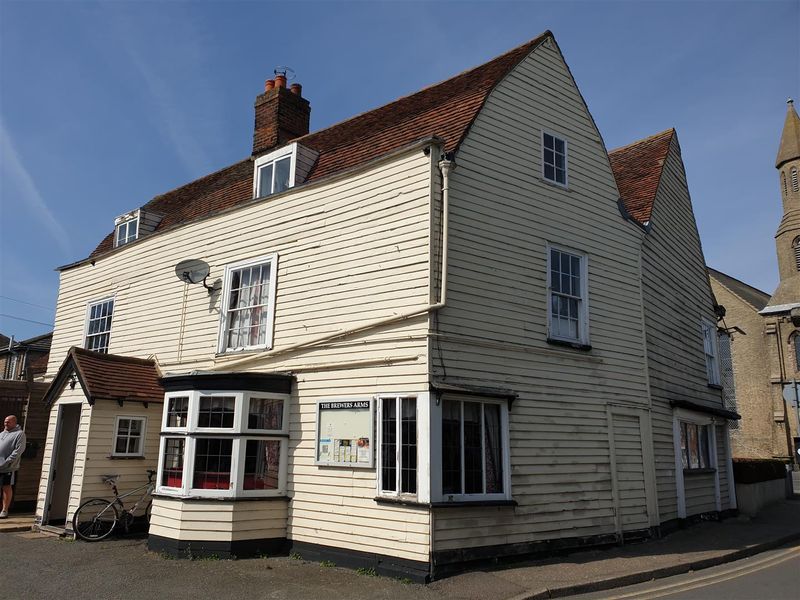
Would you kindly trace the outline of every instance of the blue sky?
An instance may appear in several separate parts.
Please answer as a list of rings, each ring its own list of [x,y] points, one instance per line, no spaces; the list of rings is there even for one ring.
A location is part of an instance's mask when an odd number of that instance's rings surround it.
[[[788,96],[800,97],[800,0],[779,1],[457,2],[53,2],[0,0],[0,315],[0,332],[22,338],[45,332],[53,319],[58,285],[56,267],[85,257],[112,228],[114,218],[173,188],[250,155],[254,98],[276,65],[291,65],[312,107],[312,130],[319,129],[480,64],[548,29],[553,31],[609,149],[672,127],[677,128],[707,263],[770,293],[778,283],[773,237],[782,213],[774,161]]]

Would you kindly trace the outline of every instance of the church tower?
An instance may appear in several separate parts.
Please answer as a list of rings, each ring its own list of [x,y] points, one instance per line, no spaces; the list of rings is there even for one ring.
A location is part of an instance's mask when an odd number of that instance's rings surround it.
[[[779,173],[779,182],[783,207],[783,217],[775,237],[779,269],[780,283],[769,302],[769,306],[800,304],[800,120],[791,99],[788,102],[787,112],[776,160],[776,167]]]

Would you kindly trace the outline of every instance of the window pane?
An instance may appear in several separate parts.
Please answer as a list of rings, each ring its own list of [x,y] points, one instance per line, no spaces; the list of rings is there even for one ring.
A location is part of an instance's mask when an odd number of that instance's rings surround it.
[[[688,442],[687,423],[680,423],[681,443],[681,451],[682,465],[684,469],[689,468],[689,459]]]
[[[461,467],[460,414],[461,406],[460,402],[450,401],[442,401],[442,490],[444,494],[461,494]]]
[[[699,468],[699,461],[697,425],[693,424],[687,424],[688,443],[689,453],[689,468]]]
[[[554,147],[554,140],[553,136],[550,135],[545,133],[543,136],[544,143],[544,147],[546,148],[553,149]]]
[[[243,490],[269,490],[278,489],[279,482],[280,452],[281,441],[277,440],[247,440],[245,454],[245,464]]]
[[[482,460],[481,404],[473,402],[463,402],[464,421],[463,425],[464,437],[464,481],[465,488],[464,493],[468,494],[475,493],[483,493]]]
[[[699,468],[707,468],[710,466],[709,455],[709,451],[708,426],[698,426],[699,440]]]
[[[554,148],[556,152],[561,154],[563,155],[565,150],[564,145],[564,141],[560,139],[556,138],[553,138],[554,142]]]
[[[127,452],[127,437],[121,435],[117,437],[115,447],[115,453],[123,454]]]
[[[290,187],[290,170],[291,160],[290,156],[275,162],[275,183],[273,193],[277,193],[285,190]]]
[[[113,300],[109,300],[89,306],[89,319],[87,325],[87,337],[84,344],[87,349],[99,352],[107,352],[113,311]]]
[[[232,271],[229,298],[227,324],[227,348],[236,348],[263,345],[266,341],[266,326],[269,297],[269,283],[271,271],[271,263],[265,263]]]
[[[260,168],[259,173],[259,196],[266,196],[272,193],[272,172],[273,170],[272,163]]]
[[[230,489],[230,480],[232,449],[233,439],[197,438],[195,442],[195,460],[192,487],[196,489]]]
[[[396,433],[397,417],[396,398],[384,398],[382,401],[382,416],[381,467],[382,471],[381,474],[382,490],[387,491],[397,491],[396,479],[397,447]]]
[[[175,397],[169,399],[168,403],[166,427],[186,427],[187,425],[188,408],[189,398],[187,397]]]
[[[229,396],[201,396],[200,401],[198,415],[198,427],[219,428],[232,428],[234,421],[235,397]]]
[[[143,421],[138,419],[134,419],[129,422],[129,430],[132,435],[141,435]]]
[[[416,409],[416,399],[410,398],[403,398],[401,401],[402,406],[401,441],[402,446],[401,461],[401,493],[416,493],[417,489],[417,432]]]
[[[555,170],[553,166],[551,165],[545,164],[544,169],[544,174],[546,179],[551,180],[555,180]]]
[[[163,467],[161,478],[161,486],[180,488],[182,486],[185,442],[184,438],[167,438],[165,441]]]
[[[495,404],[484,404],[484,455],[486,475],[486,493],[503,493],[503,488],[502,439],[501,434],[500,406]]]
[[[127,452],[130,454],[139,454],[140,452],[141,437],[137,436],[133,436],[128,439],[128,447]]]
[[[283,399],[255,398],[251,398],[249,404],[248,425],[248,429],[274,430],[282,430],[283,406]]]

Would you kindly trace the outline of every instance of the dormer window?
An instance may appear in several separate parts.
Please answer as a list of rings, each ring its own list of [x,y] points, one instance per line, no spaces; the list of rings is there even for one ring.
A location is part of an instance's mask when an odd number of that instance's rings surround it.
[[[254,193],[255,198],[263,197],[284,191],[295,185],[295,159],[296,143],[290,145],[258,158],[255,162]]]
[[[121,223],[116,226],[116,246],[121,246],[137,239],[138,235],[138,224],[139,220],[138,217]]]

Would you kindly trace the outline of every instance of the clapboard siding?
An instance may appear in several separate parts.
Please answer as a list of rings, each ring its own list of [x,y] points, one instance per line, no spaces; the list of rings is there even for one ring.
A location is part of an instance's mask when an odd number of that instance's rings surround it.
[[[82,344],[86,303],[113,294],[116,300],[109,352],[140,357],[156,356],[163,371],[184,372],[216,366],[226,369],[229,362],[249,355],[215,356],[218,341],[220,293],[209,296],[202,287],[182,284],[174,275],[174,265],[184,258],[201,258],[211,266],[209,281],[221,287],[226,264],[278,253],[274,346],[275,350],[427,305],[430,299],[431,158],[418,149],[336,181],[302,187],[140,241],[119,252],[62,272],[50,373],[52,377],[69,346]],[[316,404],[320,398],[371,397],[378,393],[428,391],[427,315],[421,315],[317,345],[231,367],[235,371],[292,371],[298,380],[289,406],[288,491],[291,502],[244,502],[230,509],[242,516],[235,526],[223,520],[212,524],[215,503],[196,503],[159,499],[154,505],[152,534],[184,540],[240,539],[284,537],[311,543],[342,546],[426,561],[429,556],[429,512],[375,504],[375,470],[321,468],[314,465]],[[85,474],[84,495],[97,495],[98,472],[126,470],[119,486],[124,489],[146,465],[134,461],[107,463],[113,414],[127,414],[128,404],[93,417],[89,464],[98,466]],[[161,419],[148,417],[148,433],[158,434]],[[148,459],[156,459],[157,450],[147,450]]]
[[[37,517],[41,517],[45,510],[45,504],[52,462],[59,406],[63,404],[79,404],[81,408],[79,429],[76,444],[74,462],[67,509],[67,522],[71,519],[81,500],[80,490],[83,479],[87,455],[92,408],[88,403],[80,384],[76,383],[73,390],[68,385],[51,407],[45,448],[43,453],[42,472],[36,510]]]
[[[93,497],[113,498],[113,494],[107,484],[103,483],[102,477],[106,475],[118,475],[118,491],[122,494],[147,483],[147,469],[157,469],[162,405],[158,403],[149,403],[146,409],[143,404],[128,401],[120,408],[116,402],[98,400],[92,408],[90,428],[91,432],[86,451],[86,464],[82,478],[81,502]],[[115,420],[117,416],[124,417],[146,417],[146,423],[144,445],[144,454],[142,458],[111,458],[114,441]],[[127,507],[131,507],[141,494],[135,494],[124,501]]]
[[[211,265],[209,281],[221,286],[225,265],[278,252],[277,300],[274,337],[276,349],[343,328],[421,306],[428,303],[430,160],[419,150],[335,183],[316,185],[261,200],[235,210],[144,239],[110,256],[62,272],[54,339],[48,373],[52,378],[70,346],[83,344],[86,303],[114,294],[116,300],[109,352],[119,354],[156,355],[163,364],[179,364],[188,371],[193,364],[210,366],[217,348],[220,294],[208,295],[202,287],[183,284],[174,276],[174,264],[186,257],[201,258]],[[409,323],[401,323],[396,330],[407,334]],[[425,332],[424,321],[416,321],[420,331]]]
[[[640,232],[621,218],[616,203],[619,196],[601,139],[557,48],[541,47],[520,63],[492,93],[456,156],[458,167],[451,175],[448,303],[438,316],[431,355],[436,375],[454,381],[513,389],[519,395],[510,412],[511,483],[516,508],[442,509],[435,511],[435,551],[615,532],[606,407],[610,401],[646,409],[648,401],[644,363],[644,348],[639,267]],[[591,352],[585,353],[546,344],[546,242],[572,247],[588,255]],[[568,142],[569,180],[568,190],[541,180],[541,129],[565,136]],[[640,525],[633,505],[645,504],[637,484],[644,470],[640,451],[620,465],[626,529]]]
[[[730,459],[726,451],[725,437],[728,433],[728,428],[724,425],[717,425],[715,429],[716,441],[717,464],[716,466],[719,478],[720,500],[720,507],[722,511],[731,508],[731,501],[727,466]]]
[[[711,512],[717,510],[714,489],[714,473],[694,474],[684,471],[684,482],[686,505],[686,517],[707,512]]]
[[[677,138],[673,136],[653,206],[649,231],[644,239],[642,249],[642,269],[646,326],[648,368],[652,401],[652,421],[660,519],[666,521],[678,517],[673,434],[673,412],[669,401],[686,400],[708,406],[721,406],[721,392],[708,387],[701,324],[702,317],[717,322],[713,310],[713,301]],[[706,479],[691,480],[696,484],[708,483]],[[713,479],[709,490],[713,497]]]
[[[162,497],[156,497],[153,503],[150,528],[150,534],[183,541],[236,541],[252,539],[286,538],[286,528],[288,499],[240,502],[212,501],[199,501],[183,502],[179,500]]]
[[[622,531],[646,529],[649,525],[645,479],[645,463],[639,417],[614,414],[613,418],[615,459],[619,500],[619,515]]]

